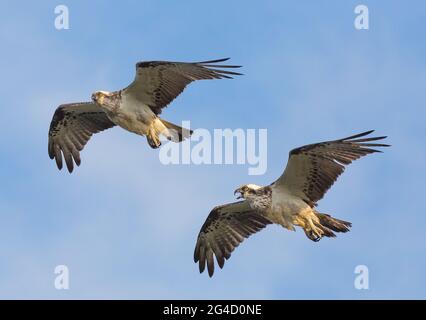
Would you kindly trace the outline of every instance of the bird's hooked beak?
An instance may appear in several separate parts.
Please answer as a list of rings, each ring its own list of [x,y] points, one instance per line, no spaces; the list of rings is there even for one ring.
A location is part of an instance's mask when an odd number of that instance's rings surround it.
[[[91,97],[92,101],[96,102],[97,103],[102,104],[103,102],[103,96],[101,92],[97,92],[93,93]]]
[[[239,188],[234,191],[234,195],[235,197],[238,193],[239,194],[236,199],[240,199],[243,198],[243,194],[242,193],[241,188]]]

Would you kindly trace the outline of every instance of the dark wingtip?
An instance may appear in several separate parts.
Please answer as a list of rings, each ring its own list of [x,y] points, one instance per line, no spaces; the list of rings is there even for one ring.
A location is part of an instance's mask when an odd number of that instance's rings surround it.
[[[52,145],[50,141],[49,140],[48,147],[48,154],[50,159],[54,159],[54,154]]]
[[[223,269],[225,263],[225,259],[223,256],[221,259],[217,259],[218,265],[220,268],[221,269]]]
[[[356,138],[362,137],[370,134],[374,132],[376,130],[368,130],[370,131],[366,131],[361,133],[346,137],[346,138],[341,139],[342,141],[355,139]]]
[[[375,144],[375,146],[382,147],[390,147],[393,145],[385,144]]]
[[[56,158],[55,156],[55,158],[57,167],[59,170],[62,170],[63,166],[62,162],[59,162]]]
[[[197,245],[195,249],[194,248],[194,252],[193,259],[196,264],[199,260],[198,252],[197,247]]]
[[[368,135],[376,131],[374,130],[376,129],[371,129],[373,130],[369,130],[363,133],[360,134],[364,135]]]
[[[211,60],[196,62],[198,64],[208,64],[213,63],[222,62],[226,61],[230,59],[230,57],[226,57],[228,58],[223,58],[219,59]]]
[[[232,75],[242,76],[245,74],[241,73],[233,72]],[[233,77],[229,77],[232,79],[233,79]]]
[[[72,163],[70,164],[67,163],[67,168],[70,174],[73,172],[74,168],[73,164]]]

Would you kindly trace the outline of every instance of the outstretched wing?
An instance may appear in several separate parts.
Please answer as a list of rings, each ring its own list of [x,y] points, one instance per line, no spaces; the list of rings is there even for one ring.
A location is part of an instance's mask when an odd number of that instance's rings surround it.
[[[369,131],[338,140],[324,142],[306,145],[292,150],[289,155],[289,159],[285,170],[281,177],[274,183],[278,186],[285,187],[288,192],[303,199],[307,203],[313,207],[325,194],[345,169],[345,165],[349,165],[352,161],[371,153],[382,152],[369,147],[387,147],[387,144],[371,143],[371,141],[383,140],[386,136],[365,138],[360,138],[368,135],[375,130]]]
[[[53,116],[49,129],[48,150],[49,157],[56,160],[57,165],[60,171],[63,165],[62,156],[63,155],[69,172],[73,172],[73,161],[79,166],[81,162],[80,157],[80,152],[93,134],[112,127],[116,124],[111,122],[104,111],[94,103],[86,102],[60,105],[57,109]]]
[[[215,60],[190,63],[180,62],[156,61],[142,62],[136,63],[136,75],[135,79],[127,88],[123,90],[122,95],[129,95],[144,104],[150,106],[154,113],[160,114],[162,109],[177,97],[185,88],[190,83],[195,80],[212,79],[232,78],[232,75],[242,75],[239,73],[221,69],[238,68],[241,66],[214,64],[226,61],[230,58]]]
[[[229,259],[234,249],[246,238],[262,229],[267,225],[272,223],[271,221],[257,212],[251,209],[247,201],[241,201],[215,207],[210,213],[199,233],[194,253],[194,261],[199,263],[199,269],[201,274],[204,270],[207,262],[208,271],[210,278],[214,272],[214,264],[213,255],[214,255],[220,268],[224,265],[225,259]]]

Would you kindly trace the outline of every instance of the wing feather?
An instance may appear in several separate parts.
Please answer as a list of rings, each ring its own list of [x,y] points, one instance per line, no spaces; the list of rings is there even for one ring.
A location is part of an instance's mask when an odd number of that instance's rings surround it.
[[[301,198],[306,202],[313,207],[325,194],[334,183],[340,175],[344,172],[345,166],[365,155],[382,151],[370,148],[371,147],[387,147],[390,145],[379,143],[369,143],[372,141],[378,141],[386,138],[386,136],[364,138],[375,130],[371,130],[341,139],[306,145],[292,150],[289,155],[288,163],[284,172],[278,180],[274,184],[284,187],[292,194]]]
[[[230,58],[222,59],[198,62],[191,63],[181,62],[156,61],[140,62],[136,64],[136,75],[135,79],[127,88],[123,90],[122,95],[129,95],[151,108],[157,115],[184,90],[187,85],[196,80],[231,78],[236,75],[242,75],[239,73],[222,69],[239,68],[240,66],[231,65],[211,64],[226,61]]]
[[[81,103],[77,103],[61,105],[56,109],[51,122],[48,137],[48,154],[51,159],[55,159],[58,169],[61,170],[63,166],[62,156],[65,160],[65,163],[69,172],[73,172],[74,162],[78,167],[81,163],[80,152],[93,134],[112,127],[115,125],[107,116],[103,110],[95,104],[90,102],[85,102]]]
[[[225,261],[230,258],[231,254],[238,245],[251,235],[259,231],[272,222],[268,219],[250,207],[246,201],[241,201],[216,207],[212,210],[202,227],[199,234],[194,252],[194,261],[199,263],[200,274],[204,271],[207,263],[208,272],[210,277],[214,274],[214,265],[213,256],[215,256],[219,267],[223,268]]]

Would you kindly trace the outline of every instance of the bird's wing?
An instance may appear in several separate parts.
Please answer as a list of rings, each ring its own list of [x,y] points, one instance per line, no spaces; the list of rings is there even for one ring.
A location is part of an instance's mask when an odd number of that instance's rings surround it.
[[[234,249],[246,238],[262,229],[267,225],[272,223],[271,221],[259,213],[251,209],[247,201],[241,201],[215,207],[210,213],[199,233],[194,253],[194,261],[199,263],[200,274],[204,271],[206,262],[210,278],[214,272],[214,264],[213,255],[214,255],[220,268],[224,265],[225,259],[229,259]]]
[[[345,165],[349,165],[352,161],[371,153],[382,152],[369,147],[387,147],[387,144],[373,143],[371,142],[386,138],[386,136],[365,138],[375,130],[369,131],[338,140],[324,142],[306,145],[292,150],[289,155],[289,159],[285,171],[281,176],[274,184],[278,186],[286,188],[289,193],[301,198],[307,203],[313,207],[325,194],[345,169]]]
[[[134,81],[126,88],[122,92],[123,95],[129,95],[133,98],[148,106],[157,114],[180,94],[188,84],[195,80],[212,79],[232,78],[232,75],[242,75],[239,73],[222,69],[237,68],[241,66],[215,64],[226,61],[230,58],[224,59],[190,63],[182,62],[154,61],[136,63],[136,76]]]
[[[61,171],[63,165],[62,156],[63,155],[69,172],[73,172],[73,161],[80,166],[80,152],[93,134],[112,127],[116,124],[111,122],[104,111],[94,103],[88,102],[81,103],[76,103],[60,105],[56,110],[51,121],[48,137],[48,154],[51,159],[55,159],[58,167]]]

